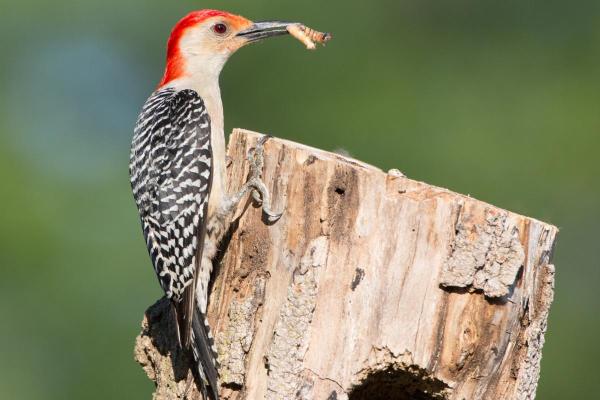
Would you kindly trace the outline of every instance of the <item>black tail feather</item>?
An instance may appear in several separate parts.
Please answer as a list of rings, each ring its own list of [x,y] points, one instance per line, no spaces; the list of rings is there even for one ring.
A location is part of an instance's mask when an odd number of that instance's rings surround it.
[[[217,387],[218,376],[216,356],[214,349],[214,342],[210,333],[208,325],[205,323],[206,319],[204,315],[198,307],[194,307],[194,314],[192,322],[192,341],[191,345],[194,358],[197,364],[197,371],[200,378],[203,391],[207,390],[206,386],[210,386],[209,390],[213,400],[218,400],[218,385]]]

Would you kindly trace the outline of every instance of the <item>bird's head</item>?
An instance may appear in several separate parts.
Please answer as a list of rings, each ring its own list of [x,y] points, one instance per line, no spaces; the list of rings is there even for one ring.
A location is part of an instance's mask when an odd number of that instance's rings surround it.
[[[277,21],[259,22],[255,23],[243,17],[219,10],[202,10],[192,12],[180,20],[173,29],[168,42],[167,57],[167,64],[164,76],[159,86],[164,86],[176,80],[200,76],[206,79],[217,79],[227,59],[236,51],[246,44],[270,37],[287,34],[288,23]]]

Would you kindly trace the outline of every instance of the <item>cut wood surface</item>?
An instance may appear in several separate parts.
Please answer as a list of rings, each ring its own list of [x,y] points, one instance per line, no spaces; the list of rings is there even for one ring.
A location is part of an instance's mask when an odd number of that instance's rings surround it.
[[[275,138],[266,142],[264,180],[271,192],[274,210],[286,210],[280,221],[267,226],[259,208],[249,200],[240,206],[224,248],[210,298],[209,317],[219,352],[222,399],[531,399],[535,396],[548,313],[553,296],[554,270],[551,260],[557,230],[554,226],[506,211],[475,199],[409,179],[396,170],[387,172],[352,159]],[[177,351],[168,303],[164,299],[148,309],[134,354],[157,386],[155,399],[201,398],[186,372],[190,359]],[[244,184],[249,170],[245,157],[260,135],[236,129],[230,138],[228,176],[230,193]]]

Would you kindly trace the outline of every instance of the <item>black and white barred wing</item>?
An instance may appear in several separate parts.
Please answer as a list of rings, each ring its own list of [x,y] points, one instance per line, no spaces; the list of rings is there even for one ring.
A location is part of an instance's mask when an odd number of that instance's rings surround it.
[[[179,339],[184,348],[189,348],[191,340],[191,328],[195,305],[195,290],[198,266],[201,256],[205,233],[207,207],[211,184],[212,171],[210,133],[210,121],[202,99],[192,90],[176,91],[172,89],[165,89],[157,92],[148,99],[139,118],[135,132],[131,156],[130,171],[132,187],[140,215],[148,250],[161,285],[167,296],[174,304],[177,315]]]

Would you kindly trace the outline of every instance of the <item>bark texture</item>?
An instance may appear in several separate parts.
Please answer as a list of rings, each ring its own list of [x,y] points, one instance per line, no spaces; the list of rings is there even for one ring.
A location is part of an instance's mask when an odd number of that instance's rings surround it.
[[[271,226],[264,223],[259,209],[249,201],[238,213],[226,242],[211,296],[209,314],[219,352],[222,399],[304,399],[309,400],[376,399],[531,399],[535,396],[548,313],[553,296],[554,270],[551,260],[557,229],[550,225],[503,210],[471,198],[407,178],[396,170],[385,172],[355,160],[276,138],[266,143],[264,179],[271,192],[275,210],[286,209],[282,219]],[[148,309],[134,354],[157,386],[156,399],[200,398],[186,371],[189,360],[176,351],[169,306],[164,300]],[[238,129],[232,134],[228,153],[232,161],[227,170],[231,193],[242,185],[248,173],[245,157],[259,135]]]

